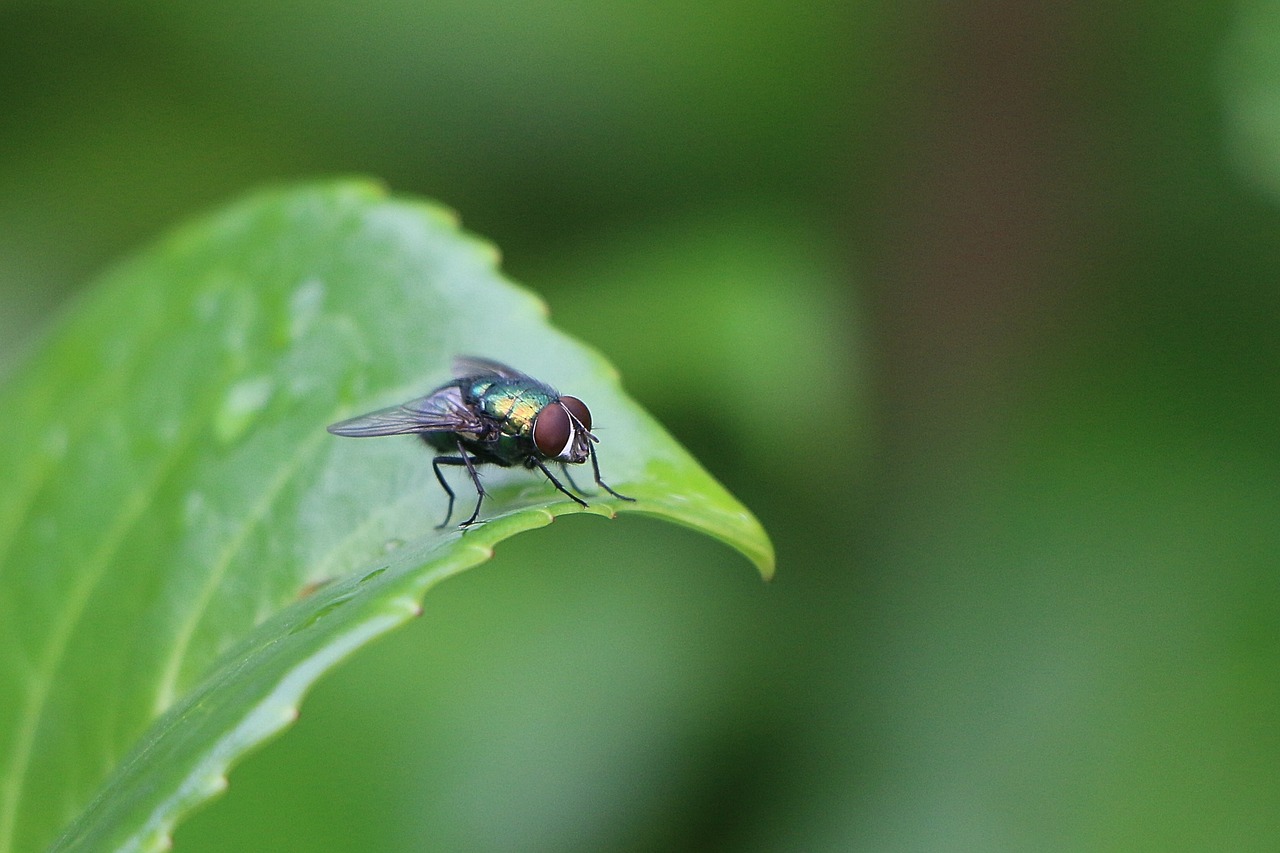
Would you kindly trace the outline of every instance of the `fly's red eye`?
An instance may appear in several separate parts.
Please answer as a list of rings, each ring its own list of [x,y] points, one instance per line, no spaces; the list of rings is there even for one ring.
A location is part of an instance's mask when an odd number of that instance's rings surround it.
[[[533,429],[534,442],[539,451],[550,457],[558,457],[569,442],[571,426],[569,416],[564,407],[554,402],[545,406],[536,417]]]
[[[569,411],[582,425],[586,430],[590,431],[592,425],[590,412],[586,405],[576,397],[568,396],[561,396],[560,401]]]

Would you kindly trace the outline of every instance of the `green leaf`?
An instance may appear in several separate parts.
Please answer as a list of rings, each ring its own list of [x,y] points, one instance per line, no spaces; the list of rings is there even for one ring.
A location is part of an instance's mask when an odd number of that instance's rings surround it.
[[[45,344],[0,389],[0,410],[9,415],[0,455],[0,852],[46,848],[99,851],[164,849],[180,816],[225,787],[228,769],[244,752],[289,725],[308,686],[344,656],[414,615],[430,585],[489,558],[498,542],[572,512],[652,514],[702,531],[740,549],[768,578],[774,566],[771,545],[756,520],[620,389],[616,375],[600,356],[548,326],[540,300],[500,278],[494,248],[459,232],[449,212],[420,202],[387,198],[376,185],[344,182],[262,194],[188,227],[111,272],[61,319]],[[357,441],[330,436],[323,428],[333,420],[423,394],[447,378],[450,357],[463,352],[504,360],[588,401],[599,430],[602,473],[635,504],[594,495],[585,511],[524,469],[486,472],[485,525],[435,531],[445,506],[421,444],[410,437]]]

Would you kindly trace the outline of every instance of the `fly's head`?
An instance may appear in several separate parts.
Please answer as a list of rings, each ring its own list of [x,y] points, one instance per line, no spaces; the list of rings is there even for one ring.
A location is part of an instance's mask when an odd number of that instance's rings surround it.
[[[590,433],[591,417],[589,409],[581,400],[571,396],[563,396],[544,407],[537,415],[533,427],[533,439],[538,451],[545,456],[566,463],[575,464],[585,462],[590,454],[590,443],[598,440]]]

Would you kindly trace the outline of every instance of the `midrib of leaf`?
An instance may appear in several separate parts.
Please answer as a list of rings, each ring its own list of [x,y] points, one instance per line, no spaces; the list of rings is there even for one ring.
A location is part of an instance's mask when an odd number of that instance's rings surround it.
[[[173,651],[162,668],[153,708],[153,715],[158,716],[174,703],[176,688],[188,647],[211,600],[225,576],[226,571],[243,548],[252,532],[266,519],[283,489],[301,469],[301,464],[317,450],[323,440],[329,438],[327,433],[318,430],[299,445],[297,450],[278,468],[258,502],[252,507],[234,536],[223,548],[209,570],[206,581],[194,601],[189,618],[182,623],[173,642]]]

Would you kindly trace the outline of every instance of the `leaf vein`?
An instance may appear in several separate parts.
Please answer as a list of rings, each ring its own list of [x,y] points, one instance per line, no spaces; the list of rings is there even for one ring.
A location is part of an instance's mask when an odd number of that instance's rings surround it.
[[[327,433],[317,430],[313,436],[300,444],[298,449],[279,467],[259,500],[244,518],[238,529],[221,551],[206,576],[206,581],[194,601],[189,618],[182,623],[175,635],[173,650],[164,663],[152,710],[157,717],[173,703],[184,658],[197,629],[228,569],[247,543],[250,535],[266,519],[284,487],[293,479],[302,468],[302,464],[316,449]]]
[[[194,435],[193,430],[191,435],[160,463],[148,483],[133,492],[122,508],[101,544],[69,593],[62,618],[55,626],[20,716],[15,749],[0,796],[0,852],[7,853],[13,849],[18,810],[29,774],[30,764],[40,720],[54,682],[54,676],[62,663],[74,632],[84,614],[93,591],[102,579],[129,532],[152,504],[155,495],[179,461]]]

